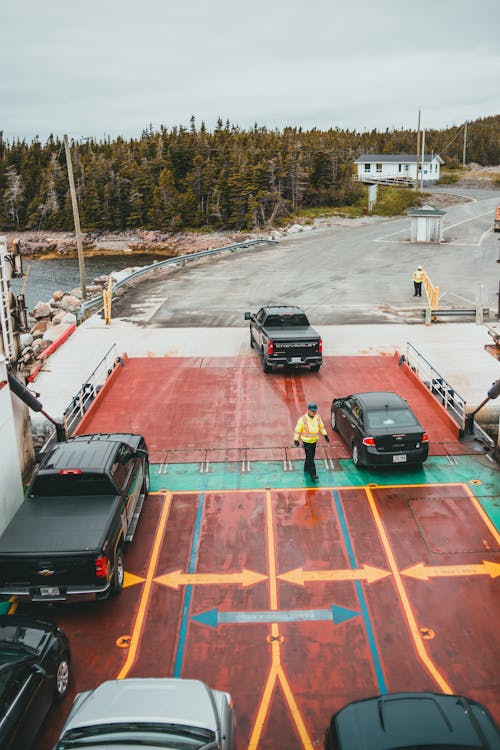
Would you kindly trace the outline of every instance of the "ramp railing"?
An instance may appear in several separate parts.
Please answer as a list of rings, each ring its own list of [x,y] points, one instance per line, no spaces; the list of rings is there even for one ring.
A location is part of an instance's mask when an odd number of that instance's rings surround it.
[[[442,404],[458,425],[460,429],[459,436],[462,440],[465,434],[467,410],[467,402],[456,390],[410,342],[406,342],[406,352],[404,359],[410,368],[438,401]],[[494,440],[478,425],[474,423],[474,431],[477,437],[485,442],[490,446],[494,446]]]

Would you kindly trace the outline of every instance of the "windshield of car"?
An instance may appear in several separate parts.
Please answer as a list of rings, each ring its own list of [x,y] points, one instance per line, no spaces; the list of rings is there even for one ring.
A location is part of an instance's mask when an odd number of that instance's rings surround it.
[[[398,427],[396,428],[407,427],[412,427],[418,424],[412,413],[407,409],[402,408],[400,409],[383,409],[368,412],[366,416],[367,422],[367,426],[372,429],[389,428]]]
[[[207,729],[182,725],[163,723],[135,722],[96,725],[69,730],[65,733],[56,746],[56,750],[67,750],[79,748],[103,746],[110,747],[123,743],[127,744],[136,743],[140,745],[163,748],[170,750],[200,750],[216,739],[214,733]]]

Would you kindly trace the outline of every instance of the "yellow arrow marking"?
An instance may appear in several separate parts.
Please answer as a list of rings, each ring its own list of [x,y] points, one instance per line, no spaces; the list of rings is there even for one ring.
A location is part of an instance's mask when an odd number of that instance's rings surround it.
[[[184,585],[231,584],[240,584],[244,587],[253,585],[267,579],[267,576],[244,568],[241,573],[216,574],[200,573],[186,574],[179,570],[157,577],[154,580],[159,583],[178,590],[180,585]]]
[[[304,586],[306,581],[348,581],[363,580],[369,583],[376,581],[391,575],[391,572],[376,568],[368,565],[365,565],[358,569],[331,570],[315,571],[306,571],[302,568],[298,568],[278,576],[282,580],[299,585]]]
[[[138,583],[142,583],[146,580],[141,577],[131,573],[125,571],[124,575],[124,579],[123,588],[138,584]]]
[[[421,580],[427,580],[432,577],[462,576],[481,575],[488,575],[492,578],[500,576],[500,563],[496,563],[487,561],[483,561],[479,564],[432,566],[426,566],[421,562],[400,572],[404,575]]]

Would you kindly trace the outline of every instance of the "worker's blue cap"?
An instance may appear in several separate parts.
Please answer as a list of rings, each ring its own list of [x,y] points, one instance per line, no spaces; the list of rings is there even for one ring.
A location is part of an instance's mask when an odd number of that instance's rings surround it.
[[[312,402],[310,402],[307,407],[309,411],[315,411],[315,413],[318,409],[318,407],[316,403]]]

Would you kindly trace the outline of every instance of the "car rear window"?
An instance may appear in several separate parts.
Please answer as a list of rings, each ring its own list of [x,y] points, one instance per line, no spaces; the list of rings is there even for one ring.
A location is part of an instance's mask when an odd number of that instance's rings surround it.
[[[63,475],[59,474],[49,475],[39,475],[34,481],[30,491],[30,497],[37,496],[41,497],[60,496],[108,495],[116,495],[116,489],[108,477],[102,474],[83,473],[81,474],[71,474]]]
[[[297,313],[298,314],[282,315],[269,315],[264,324],[268,327],[307,327],[309,324],[306,315]]]
[[[383,409],[380,410],[368,412],[367,417],[367,426],[372,429],[377,429],[411,427],[419,425],[413,414],[407,409]]]

